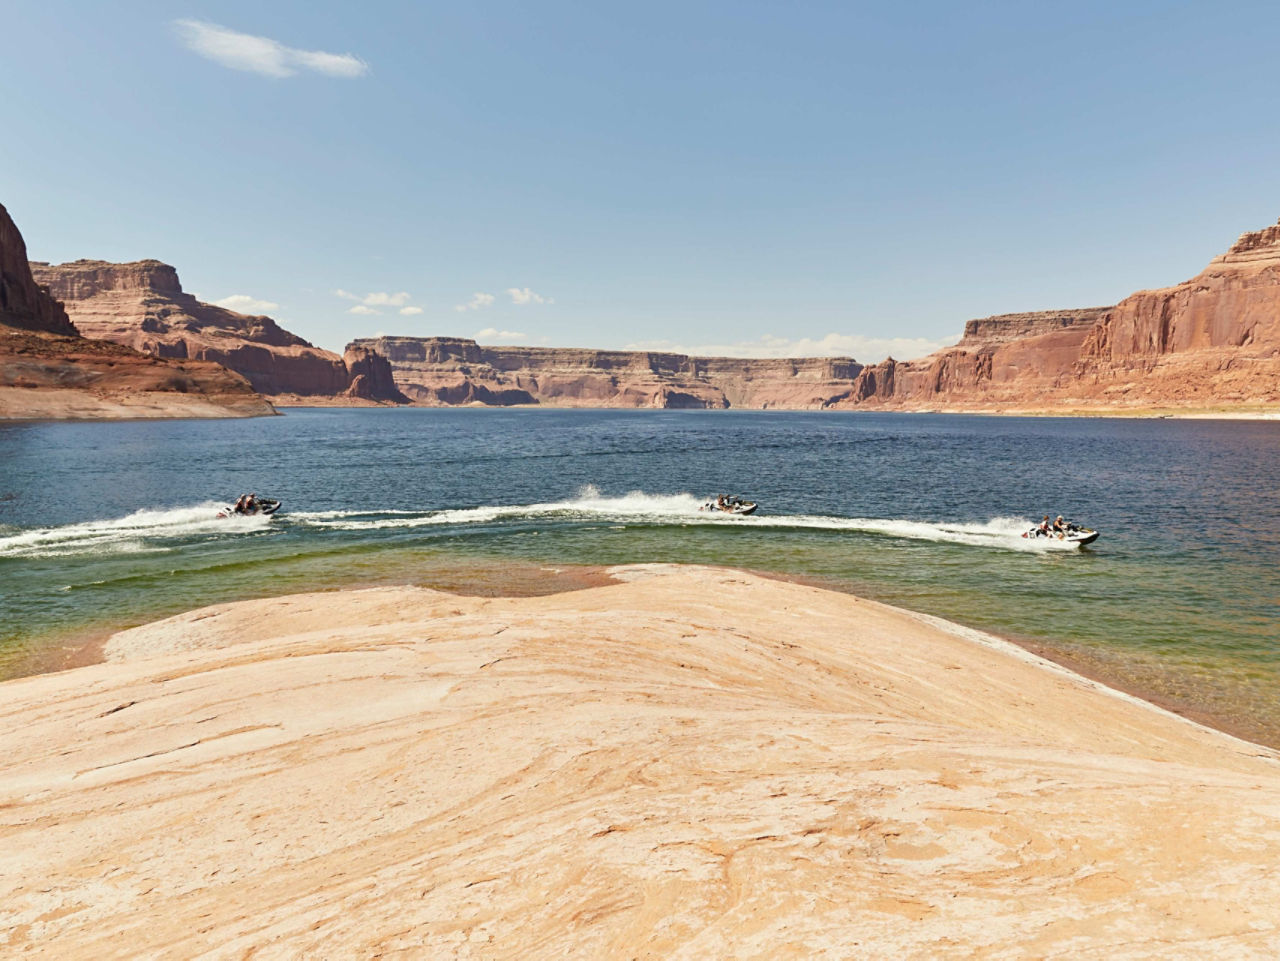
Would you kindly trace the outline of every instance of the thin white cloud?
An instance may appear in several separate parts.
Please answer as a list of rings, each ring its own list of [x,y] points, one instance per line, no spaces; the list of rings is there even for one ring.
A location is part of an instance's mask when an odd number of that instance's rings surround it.
[[[637,342],[626,346],[627,350],[654,350],[698,356],[721,356],[750,358],[851,357],[862,363],[877,363],[891,356],[898,360],[909,360],[919,358],[956,343],[959,336],[937,340],[922,338],[882,338],[832,333],[820,338],[786,338],[773,335],[765,335],[755,340],[726,343],[683,343],[667,340]]]
[[[380,306],[401,307],[406,305],[411,298],[410,294],[402,291],[394,294],[383,292],[375,292],[367,294],[361,301],[365,306],[375,307]]]
[[[518,341],[527,339],[528,335],[521,332],[501,330],[492,327],[488,327],[475,333],[472,338],[477,341],[485,340]]]
[[[385,292],[372,292],[362,296],[342,289],[335,289],[334,295],[344,299],[356,301],[368,307],[389,306],[400,307],[406,305],[412,298],[408,292],[389,293]]]
[[[492,306],[496,299],[495,295],[482,292],[477,292],[472,295],[470,300],[464,304],[455,305],[455,310],[459,312],[474,311],[483,309]]]
[[[532,304],[550,304],[555,303],[553,299],[544,297],[534,292],[529,287],[523,288],[509,288],[505,291],[510,297],[513,304],[520,306]]]
[[[264,314],[279,307],[277,303],[242,294],[236,294],[212,302],[214,305],[243,314],[258,315]]]
[[[203,57],[228,68],[278,78],[293,76],[303,70],[334,77],[351,78],[365,75],[370,68],[363,60],[350,53],[337,54],[323,51],[308,51],[290,47],[269,38],[238,32],[210,22],[191,19],[174,20],[174,25],[183,43],[192,51]]]
[[[382,307],[398,308],[401,315],[413,315],[423,313],[423,308],[409,304],[412,295],[403,291],[395,293],[385,292],[371,292],[364,295],[355,294],[340,288],[333,291],[334,295],[343,299],[358,302],[347,312],[362,315],[380,315]]]

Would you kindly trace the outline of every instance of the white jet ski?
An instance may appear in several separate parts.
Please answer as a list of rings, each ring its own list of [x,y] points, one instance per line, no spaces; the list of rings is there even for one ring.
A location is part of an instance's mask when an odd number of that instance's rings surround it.
[[[749,515],[756,511],[758,506],[755,502],[745,500],[737,495],[721,495],[716,498],[705,503],[700,507],[700,511],[723,513],[734,515]]]
[[[1093,543],[1100,535],[1099,531],[1070,523],[1065,532],[1050,530],[1046,532],[1035,526],[1021,535],[1024,538],[1035,540],[1040,538],[1079,546],[1083,546]]]

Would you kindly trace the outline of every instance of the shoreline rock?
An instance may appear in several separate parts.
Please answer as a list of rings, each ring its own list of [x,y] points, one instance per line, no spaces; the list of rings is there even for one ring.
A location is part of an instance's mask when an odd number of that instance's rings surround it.
[[[534,598],[481,598],[402,588],[312,594],[215,606],[113,636],[109,663],[3,683],[0,883],[7,919],[0,941],[8,950],[62,958],[100,957],[126,944],[131,952],[364,956],[402,952],[482,957],[848,954],[883,956],[1096,954],[1120,958],[1268,955],[1280,944],[1280,824],[1274,816],[1280,769],[1278,755],[1117,694],[1009,646],[846,595],[721,569],[642,567],[616,572],[626,583]]]

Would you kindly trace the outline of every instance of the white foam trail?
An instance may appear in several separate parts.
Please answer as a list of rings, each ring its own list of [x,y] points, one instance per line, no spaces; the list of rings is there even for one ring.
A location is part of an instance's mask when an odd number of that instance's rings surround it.
[[[269,524],[270,518],[262,515],[219,519],[216,514],[227,505],[216,502],[205,502],[194,506],[170,509],[143,509],[121,518],[91,521],[51,528],[30,529],[0,537],[0,556],[51,556],[93,553],[130,553],[166,549],[153,542],[210,533],[236,533],[260,530]]]
[[[290,515],[290,521],[339,530],[361,531],[494,523],[506,520],[591,519],[658,524],[729,524],[768,528],[807,529],[873,533],[906,539],[965,544],[1034,552],[1078,549],[1078,545],[1054,540],[1021,538],[1033,524],[1022,518],[1000,517],[981,523],[940,523],[884,518],[854,518],[820,515],[762,515],[736,516],[698,510],[707,500],[688,493],[654,494],[636,491],[617,497],[605,497],[590,485],[570,500],[522,505],[500,505],[418,512],[349,512],[337,511]]]

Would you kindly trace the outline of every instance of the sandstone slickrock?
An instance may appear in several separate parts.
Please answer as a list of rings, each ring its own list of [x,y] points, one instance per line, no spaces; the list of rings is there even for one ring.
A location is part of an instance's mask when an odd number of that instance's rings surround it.
[[[64,961],[110,957],[737,958],[1264,958],[1280,954],[1280,765],[1276,755],[1117,694],[992,638],[840,594],[722,569],[619,570],[628,583],[537,598],[472,598],[407,587],[304,595],[212,607],[117,635],[106,645],[110,663],[0,684],[0,954]]]
[[[0,419],[47,419],[125,417],[214,417],[267,415],[275,412],[243,378],[214,363],[195,361],[180,362],[150,356],[126,347],[82,338],[59,303],[35,281],[29,269],[24,240],[4,207],[0,205]]]
[[[346,393],[352,382],[344,360],[283,329],[271,317],[243,314],[203,302],[183,291],[175,268],[154,259],[122,264],[91,260],[81,260],[58,265],[32,262],[33,275],[63,301],[80,330],[88,337],[123,344],[156,356],[186,358],[216,362],[243,375],[261,394],[334,397]]]
[[[372,349],[390,361],[398,387],[415,403],[430,405],[483,404],[500,406],[526,404],[556,406],[694,408],[754,407],[820,408],[845,395],[861,366],[848,358],[776,359],[695,358],[672,353],[490,346],[482,346],[470,339],[439,337],[384,337],[355,340],[351,346]]]

